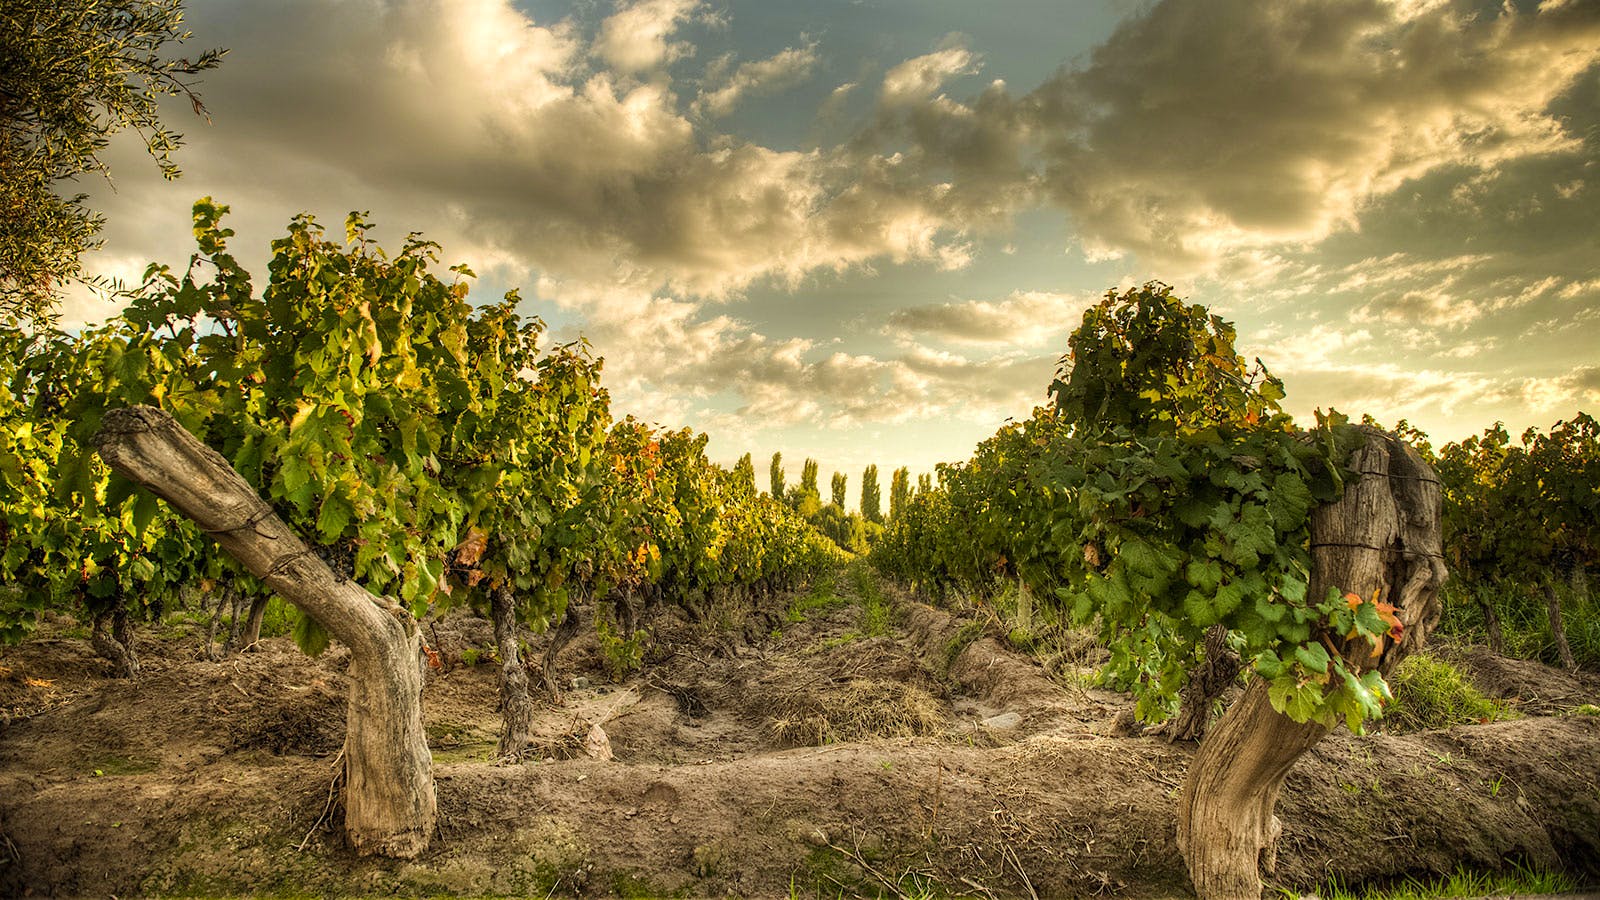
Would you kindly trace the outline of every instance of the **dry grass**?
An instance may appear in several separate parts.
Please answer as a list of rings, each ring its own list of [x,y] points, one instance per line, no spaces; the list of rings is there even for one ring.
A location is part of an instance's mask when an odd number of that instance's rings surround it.
[[[925,689],[908,683],[864,677],[839,684],[829,683],[807,690],[772,697],[767,727],[769,734],[780,743],[796,745],[816,745],[887,738],[920,736],[941,733],[947,725],[942,703]]]
[[[589,756],[586,746],[593,724],[575,715],[566,726],[557,732],[536,735],[533,743],[523,755],[530,758],[540,758],[550,760],[567,760],[585,758]]]
[[[950,725],[939,680],[914,656],[889,637],[871,637],[819,649],[800,657],[773,661],[750,686],[743,703],[748,715],[761,722],[768,735],[780,745],[802,746],[943,734]]]
[[[31,677],[8,665],[0,665],[0,726],[24,719],[64,704],[72,698],[54,680]]]

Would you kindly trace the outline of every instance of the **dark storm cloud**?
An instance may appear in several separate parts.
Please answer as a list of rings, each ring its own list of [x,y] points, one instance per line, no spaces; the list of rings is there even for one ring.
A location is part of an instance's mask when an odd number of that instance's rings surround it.
[[[1370,0],[1298,0],[1269,4],[1245,0],[1162,2],[1121,26],[1082,69],[1066,70],[1031,95],[1043,138],[1049,191],[1072,215],[1086,249],[1106,255],[1132,251],[1144,259],[1177,267],[1207,267],[1235,249],[1314,241],[1355,226],[1365,203],[1441,166],[1464,165],[1488,170],[1506,161],[1570,149],[1576,139],[1545,109],[1600,58],[1600,3],[1544,3],[1537,11],[1483,11],[1459,3]]]

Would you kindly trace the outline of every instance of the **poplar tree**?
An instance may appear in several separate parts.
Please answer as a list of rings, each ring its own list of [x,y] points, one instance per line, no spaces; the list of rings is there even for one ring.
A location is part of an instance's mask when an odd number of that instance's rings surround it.
[[[868,521],[878,524],[883,524],[883,517],[881,509],[881,492],[878,480],[878,469],[876,465],[870,465],[865,468],[862,477],[861,502],[861,515]]]
[[[910,497],[909,471],[904,466],[893,471],[891,482],[890,509],[889,517],[891,521],[898,519],[906,503]]]
[[[832,503],[843,510],[847,501],[847,477],[844,473],[836,472],[832,475],[831,484],[831,495]]]
[[[775,452],[771,458],[770,471],[770,482],[771,496],[777,500],[783,500],[785,496],[785,479],[781,452]]]
[[[734,468],[734,475],[737,483],[748,488],[752,492],[756,491],[752,454],[746,453],[739,459]]]

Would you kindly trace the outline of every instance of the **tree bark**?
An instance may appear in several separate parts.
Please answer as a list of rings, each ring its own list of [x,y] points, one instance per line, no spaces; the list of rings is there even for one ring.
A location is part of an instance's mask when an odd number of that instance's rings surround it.
[[[1018,578],[1017,583],[1018,587],[1017,602],[1017,628],[1027,635],[1031,636],[1033,624],[1033,595],[1022,579]]]
[[[96,449],[112,468],[163,499],[206,531],[219,545],[279,595],[309,615],[351,649],[350,682],[343,778],[345,838],[358,854],[412,858],[425,850],[436,822],[436,801],[430,757],[421,718],[421,634],[406,609],[335,575],[270,508],[224,458],[199,442],[169,415],[151,407],[139,406],[108,412],[95,439]]]
[[[262,594],[252,598],[247,618],[239,639],[239,648],[241,652],[251,652],[255,650],[260,641],[260,636],[266,609],[271,596]]]
[[[1191,673],[1182,693],[1179,713],[1161,729],[1169,742],[1201,740],[1209,728],[1213,705],[1236,680],[1241,668],[1239,656],[1227,645],[1228,629],[1219,623],[1208,629],[1203,647],[1203,658]]]
[[[1569,670],[1576,670],[1577,666],[1570,647],[1565,630],[1561,601],[1554,585],[1553,578],[1546,578],[1543,587],[1546,601],[1550,627],[1560,659],[1564,667]]]
[[[551,640],[544,653],[542,678],[554,704],[559,705],[563,704],[563,695],[559,685],[555,663],[560,653],[581,630],[581,619],[575,598],[569,598],[563,619],[551,635]]]
[[[224,609],[228,606],[231,596],[231,587],[223,587],[218,593],[216,605],[210,618],[206,633],[205,646],[205,657],[212,662],[221,660],[225,656],[226,648],[217,648],[215,639]]]
[[[1368,427],[1366,444],[1354,452],[1349,465],[1357,474],[1339,501],[1319,507],[1311,514],[1312,567],[1308,598],[1324,598],[1330,590],[1378,598],[1395,605],[1404,633],[1374,658],[1368,641],[1332,636],[1351,672],[1376,668],[1386,673],[1423,643],[1441,615],[1438,592],[1445,576],[1441,553],[1440,494],[1437,477],[1416,452],[1392,436]],[[1254,900],[1261,895],[1260,871],[1273,872],[1280,826],[1272,812],[1285,778],[1299,757],[1325,735],[1330,727],[1316,722],[1297,723],[1271,708],[1266,682],[1257,676],[1201,745],[1192,762],[1179,801],[1178,841],[1198,895],[1205,900]]]
[[[491,592],[491,614],[501,662],[500,681],[500,697],[503,726],[497,753],[503,758],[519,759],[533,743],[533,703],[529,693],[529,681],[519,642],[514,600],[509,587],[502,585]]]
[[[100,656],[112,664],[114,677],[131,678],[138,676],[140,668],[133,640],[133,626],[119,596],[115,601],[118,605],[113,609],[95,613],[92,620],[91,645]]]
[[[1503,634],[1500,619],[1491,599],[1479,595],[1476,600],[1484,616],[1491,651],[1496,655],[1503,655],[1504,649]]]
[[[1261,892],[1260,870],[1271,874],[1275,867],[1277,840],[1282,828],[1273,812],[1283,783],[1296,761],[1331,729],[1317,722],[1297,723],[1271,708],[1266,681],[1254,676],[1242,697],[1227,711],[1204,741],[1191,764],[1180,798],[1178,840],[1198,896],[1204,900],[1258,899]]]
[[[632,588],[624,588],[613,592],[613,603],[616,610],[616,617],[623,634],[631,636],[639,630],[640,625],[641,613]]]

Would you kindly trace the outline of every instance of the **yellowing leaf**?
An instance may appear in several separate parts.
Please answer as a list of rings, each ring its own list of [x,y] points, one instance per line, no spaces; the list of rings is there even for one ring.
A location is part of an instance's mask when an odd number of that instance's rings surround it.
[[[301,400],[297,406],[297,410],[290,422],[290,431],[293,432],[301,426],[315,408],[315,403],[310,400]]]

